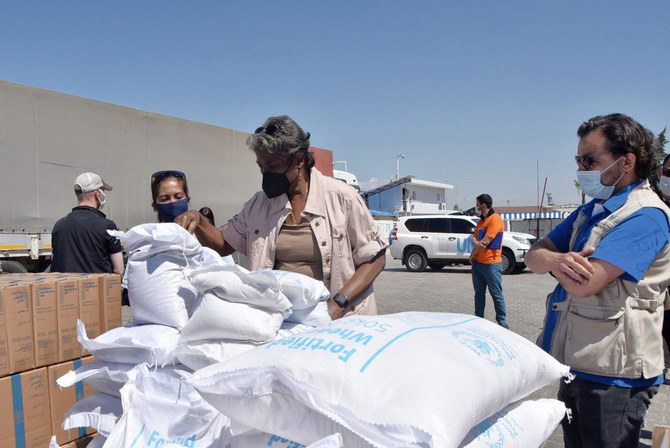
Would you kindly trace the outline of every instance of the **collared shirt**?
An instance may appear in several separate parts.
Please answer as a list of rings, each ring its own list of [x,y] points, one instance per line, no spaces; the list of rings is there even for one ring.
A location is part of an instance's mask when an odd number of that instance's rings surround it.
[[[113,271],[110,255],[123,251],[119,239],[108,234],[107,230],[118,230],[114,222],[106,218],[106,215],[97,209],[89,206],[79,206],[72,209],[71,213],[57,221],[52,230],[52,246],[53,252],[51,270],[57,272],[108,273]]]
[[[492,239],[487,248],[477,252],[474,257],[476,261],[486,264],[498,263],[502,262],[502,242],[504,227],[503,219],[491,208],[486,217],[482,216],[476,227],[474,236],[477,241],[481,241],[484,237],[488,237]]]
[[[632,214],[607,233],[597,246],[595,252],[589,257],[605,261],[625,271],[620,278],[634,282],[639,281],[658,254],[668,243],[670,228],[666,215],[659,209],[647,206]],[[574,223],[580,213],[584,213],[588,217],[580,227],[572,251],[581,252],[594,226],[624,204],[632,190],[644,181],[640,181],[625,188],[604,202],[595,199],[581,206],[546,236],[553,242],[559,252],[566,253],[570,251],[569,244]],[[567,300],[567,292],[559,283],[553,292],[548,308],[543,339],[541,343],[543,349],[550,353],[551,340],[558,320],[559,311],[552,309],[552,305]],[[640,387],[657,384],[660,379],[654,378],[649,380],[617,378],[573,372],[579,376],[596,382],[624,387]]]
[[[377,254],[389,245],[379,234],[376,225],[360,196],[353,188],[338,180],[324,176],[316,169],[311,169],[309,191],[304,211],[300,214],[308,221],[315,237],[320,251],[324,285],[335,295],[351,278],[358,266],[373,259]],[[250,270],[256,270],[267,268],[272,269],[274,265],[277,239],[282,225],[292,209],[287,194],[270,199],[260,190],[244,206],[241,212],[221,227],[224,240],[235,249],[248,257]],[[353,302],[365,299],[372,294],[372,287]]]

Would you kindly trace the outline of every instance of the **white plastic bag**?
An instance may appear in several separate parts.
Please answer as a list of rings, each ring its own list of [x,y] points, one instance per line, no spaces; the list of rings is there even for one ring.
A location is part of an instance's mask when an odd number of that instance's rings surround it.
[[[108,231],[121,240],[129,254],[128,262],[126,267],[129,299],[135,324],[158,324],[172,326],[179,329],[185,324],[198,294],[188,280],[186,270],[190,268],[198,268],[203,266],[203,262],[210,263],[220,262],[220,257],[216,258],[209,251],[203,255],[203,250],[196,238],[176,223],[149,223],[136,226],[126,232]]]
[[[245,352],[257,347],[261,344],[245,341],[223,340],[213,340],[193,341],[179,344],[176,353],[177,360],[182,364],[193,370],[197,370],[220,362],[226,361]],[[310,326],[284,321],[275,338],[282,338],[314,328]]]
[[[256,430],[250,430],[246,432],[232,436],[230,444],[230,448],[263,448],[267,447],[280,448],[344,448],[342,437],[338,434],[334,434],[323,439],[317,441],[307,446],[276,435],[264,433]]]
[[[230,438],[229,426],[230,420],[204,401],[192,387],[181,380],[160,372],[152,372],[143,365],[137,367],[138,372],[121,391],[124,413],[109,436],[104,446],[108,448],[126,448],[142,446],[170,446],[169,443],[190,447],[198,447],[225,448]]]
[[[248,342],[221,340],[211,340],[209,341],[198,341],[179,344],[176,354],[178,361],[182,364],[193,370],[197,370],[208,366],[214,364],[228,360],[258,346]]]
[[[294,310],[299,309],[313,308],[317,303],[327,301],[330,297],[330,293],[322,281],[314,279],[305,275],[298,273],[279,270],[272,270],[279,283],[280,289],[289,300]]]
[[[101,361],[126,363],[135,364],[146,363],[152,366],[164,366],[171,363],[175,360],[175,350],[178,344],[179,336],[179,331],[172,327],[161,325],[136,325],[115,328],[106,332],[92,340],[87,337],[84,324],[78,320],[77,325],[78,339],[84,349]]]
[[[550,436],[565,416],[567,410],[563,402],[553,399],[541,399],[533,400],[528,399],[508,405],[505,409],[496,413],[473,428],[460,445],[461,448],[488,448],[492,447],[509,448],[525,448],[540,447]]]
[[[272,312],[242,303],[229,302],[210,293],[201,294],[192,316],[182,329],[179,340],[181,344],[196,341],[222,339],[261,343],[273,340],[283,321],[283,315],[278,312]]]
[[[345,446],[433,446],[440,447],[457,446],[474,426],[512,402],[570,373],[568,368],[522,337],[486,320],[467,315],[417,312],[380,316],[352,316],[335,321],[331,325],[273,342],[240,355],[226,362],[196,371],[190,380],[203,397],[235,422],[272,434],[279,434],[304,445],[340,432]]]
[[[77,402],[65,413],[64,420],[62,427],[66,430],[82,427],[89,427],[94,429],[105,437],[112,431],[123,412],[122,403],[120,398],[98,392],[85,397]]]
[[[258,309],[273,313],[277,312],[286,316],[291,308],[291,303],[285,295],[281,292],[279,283],[271,271],[265,270],[250,272],[236,265],[223,264],[209,266],[190,271],[189,278],[194,287],[201,293],[211,293],[226,301],[251,305]]]
[[[136,374],[136,364],[122,363],[102,361],[98,360],[80,367],[73,371],[70,371],[57,379],[57,384],[61,387],[69,387],[80,381],[99,392],[119,398],[121,397],[120,389]],[[176,369],[185,370],[188,368],[182,365],[159,367],[156,369],[179,379],[179,374],[175,372]]]
[[[299,309],[293,309],[291,314],[284,320],[287,322],[292,322],[304,324],[316,327],[317,326],[328,325],[332,320],[328,312],[327,302],[323,301],[313,306],[314,307]]]

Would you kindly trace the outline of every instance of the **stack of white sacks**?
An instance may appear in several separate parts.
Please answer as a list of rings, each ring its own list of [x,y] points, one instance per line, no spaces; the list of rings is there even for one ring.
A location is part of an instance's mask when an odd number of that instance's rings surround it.
[[[523,338],[483,319],[465,315],[436,313],[408,313],[329,320],[326,303],[330,295],[323,283],[298,274],[269,270],[250,272],[206,248],[177,224],[144,224],[125,233],[115,232],[128,252],[128,287],[134,322],[131,326],[114,329],[90,341],[81,322],[79,328],[79,342],[98,360],[65,375],[57,381],[63,388],[82,380],[98,392],[79,401],[65,414],[64,429],[88,425],[100,433],[89,447],[174,446],[201,447],[397,447],[529,447],[542,445],[566,414],[565,405],[554,399],[529,400],[527,395],[567,375],[569,369]]]

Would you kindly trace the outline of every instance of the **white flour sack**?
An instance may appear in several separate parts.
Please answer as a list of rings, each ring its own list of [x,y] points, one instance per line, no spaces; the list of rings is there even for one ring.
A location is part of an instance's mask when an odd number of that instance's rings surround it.
[[[327,302],[323,301],[313,306],[313,307],[301,309],[293,309],[291,314],[285,319],[285,322],[289,322],[314,326],[328,325],[332,320],[328,312]]]
[[[283,321],[284,315],[279,312],[275,312],[242,303],[230,302],[210,293],[200,294],[195,308],[191,317],[182,329],[179,340],[180,344],[197,341],[216,339],[222,339],[263,343],[274,339]]]
[[[227,264],[209,266],[189,272],[189,278],[194,287],[201,293],[210,293],[229,302],[246,304],[270,312],[276,312],[287,315],[291,308],[291,303],[281,291],[276,277],[268,270],[250,272],[240,266]]]
[[[77,402],[65,413],[64,420],[62,427],[66,430],[81,427],[89,427],[94,429],[105,437],[114,429],[116,423],[123,413],[122,402],[120,398],[98,392],[85,397]]]
[[[250,430],[239,434],[233,435],[230,442],[230,448],[264,448],[268,447],[279,448],[343,448],[342,439],[339,434],[335,434],[315,442],[308,446],[290,440],[277,435],[268,434],[255,430]]]
[[[277,279],[281,290],[291,303],[294,310],[299,309],[313,308],[318,302],[327,301],[330,297],[330,293],[322,281],[314,279],[305,275],[298,273],[279,270],[271,270]]]
[[[176,356],[175,352],[179,338],[179,331],[172,327],[161,325],[136,325],[115,328],[106,332],[92,340],[87,337],[84,324],[79,319],[77,323],[78,339],[80,344],[100,361],[136,364],[145,363],[152,366],[163,366],[174,362]]]
[[[509,404],[569,373],[569,369],[524,338],[486,320],[467,315],[438,313],[411,312],[380,316],[351,316],[297,335],[274,341],[221,363],[198,370],[191,376],[184,374],[205,399],[236,423],[271,434],[276,434],[306,445],[336,433],[342,436],[344,447],[394,447],[399,446],[456,447],[473,427]]]
[[[208,254],[202,255],[202,247],[196,238],[176,223],[149,223],[136,226],[127,232],[113,231],[108,232],[120,239],[129,255],[127,266],[128,293],[134,320],[137,324],[159,324],[172,326],[179,329],[185,324],[197,296],[196,292],[186,277],[185,269],[202,267],[203,260],[211,264],[217,260]]]
[[[98,360],[70,371],[57,379],[57,383],[61,388],[65,387],[69,387],[75,384],[79,381],[83,381],[86,385],[100,392],[120,398],[121,396],[120,390],[136,373],[136,364],[113,362],[107,362]],[[178,379],[179,375],[174,369],[184,370],[184,366],[168,366],[155,368]]]
[[[180,343],[176,352],[177,360],[182,364],[193,370],[197,370],[219,362],[226,361],[254,348],[262,344],[252,343],[247,341],[223,340],[204,340],[202,341],[193,341],[185,343]],[[285,337],[311,329],[311,326],[287,322],[282,323],[275,339]]]
[[[108,448],[153,447],[178,446],[195,448],[200,447],[223,448],[227,446],[230,436],[230,420],[204,401],[196,391],[182,380],[160,372],[150,371],[145,365],[137,366],[138,371],[134,378],[127,383],[122,390],[122,400],[124,413],[108,437],[104,447]]]
[[[550,436],[566,415],[567,410],[563,402],[553,399],[540,399],[534,400],[526,399],[509,405],[504,409],[496,413],[472,429],[460,445],[461,448],[489,448],[493,447],[508,448],[527,448],[540,447]]]
[[[247,342],[220,340],[211,340],[207,341],[191,342],[180,344],[177,349],[176,355],[179,362],[184,365],[193,370],[197,370],[219,362],[225,361],[239,355],[256,347],[256,345]]]

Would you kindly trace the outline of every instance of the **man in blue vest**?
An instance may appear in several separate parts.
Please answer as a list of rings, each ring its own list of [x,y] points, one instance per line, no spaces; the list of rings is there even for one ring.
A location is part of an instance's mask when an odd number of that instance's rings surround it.
[[[580,207],[544,238],[534,244],[526,257],[526,265],[536,273],[552,272],[559,283],[550,297],[542,333],[538,341],[545,350],[570,367],[575,377],[571,382],[561,384],[558,396],[572,411],[572,422],[563,421],[565,447],[637,447],[645,414],[663,379],[663,348],[661,334],[665,291],[670,281],[669,210],[652,190],[647,179],[656,162],[653,134],[631,118],[620,113],[592,118],[580,126],[576,160],[578,168],[577,179],[583,191],[594,199]]]

